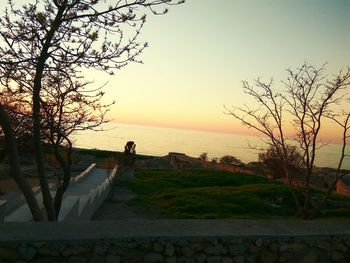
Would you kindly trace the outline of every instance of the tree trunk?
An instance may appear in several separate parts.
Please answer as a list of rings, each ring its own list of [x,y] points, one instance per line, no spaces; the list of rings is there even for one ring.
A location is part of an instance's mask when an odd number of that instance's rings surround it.
[[[16,141],[14,136],[6,113],[4,107],[0,103],[0,123],[4,132],[5,136],[6,149],[7,149],[9,155],[10,165],[10,171],[11,175],[14,179],[21,190],[24,196],[30,210],[32,214],[34,221],[44,221],[44,218],[39,207],[37,200],[31,187],[26,179],[23,175],[21,171],[19,162],[17,146]]]
[[[71,160],[72,146],[71,142],[67,139],[69,144],[68,153],[68,162],[65,161],[63,157],[59,151],[59,145],[55,145],[55,156],[57,160],[60,164],[63,169],[64,174],[63,177],[63,181],[61,185],[57,188],[56,194],[54,200],[54,204],[56,216],[56,220],[58,219],[59,213],[61,208],[63,196],[69,185],[71,177]]]
[[[54,205],[53,201],[48,184],[46,176],[46,171],[44,162],[43,158],[43,154],[41,142],[41,127],[40,104],[40,92],[42,87],[41,80],[42,82],[43,72],[45,67],[45,63],[48,57],[48,52],[54,35],[58,29],[61,24],[64,11],[66,7],[64,4],[58,10],[55,18],[50,29],[47,34],[42,50],[37,62],[36,69],[36,73],[34,78],[33,89],[33,109],[32,113],[33,119],[33,132],[36,161],[38,173],[39,176],[44,205],[46,209],[48,218],[51,221],[55,221],[56,217]]]

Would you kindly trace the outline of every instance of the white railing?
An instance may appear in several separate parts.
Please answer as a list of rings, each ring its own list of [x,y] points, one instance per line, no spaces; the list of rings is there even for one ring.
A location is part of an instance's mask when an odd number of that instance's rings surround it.
[[[85,170],[77,176],[76,176],[72,178],[71,178],[70,182],[72,183],[76,182],[75,183],[82,180],[83,179],[92,172],[96,169],[96,163],[91,164],[86,170]]]
[[[69,189],[66,191],[58,218],[58,221],[68,221],[89,220],[93,215],[109,194],[110,186],[114,176],[116,175],[117,167],[114,167],[113,171],[101,182],[91,188],[88,193],[69,193]],[[11,211],[7,210],[9,200],[0,200],[0,221],[11,222],[23,222],[32,220],[32,216],[29,208],[27,204],[23,202],[23,198],[18,198],[19,206]],[[84,183],[84,179],[89,175],[94,176],[93,172],[96,170],[96,164],[94,163],[87,168],[84,172],[74,178],[72,178],[70,186],[78,187]],[[43,208],[42,196],[41,192],[36,189],[35,196],[38,201],[40,208]],[[55,191],[51,191],[52,195],[54,195]]]
[[[111,183],[116,174],[117,167],[116,165],[110,174],[109,174],[103,182],[97,185],[93,188],[86,194],[79,195],[68,195],[63,201],[61,209],[59,216],[58,221],[85,221],[90,220],[93,215],[99,207],[107,197],[110,191],[111,187]]]

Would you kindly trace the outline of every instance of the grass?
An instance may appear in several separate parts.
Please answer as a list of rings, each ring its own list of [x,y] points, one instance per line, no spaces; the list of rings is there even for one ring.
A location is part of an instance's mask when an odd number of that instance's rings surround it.
[[[138,194],[138,197],[132,200],[130,204],[146,206],[156,211],[173,218],[272,218],[293,217],[296,212],[292,198],[288,190],[287,186],[278,182],[272,182],[260,177],[236,173],[236,174],[222,171],[204,170],[192,170],[184,172],[177,172],[166,170],[145,170],[136,172],[134,181],[124,183],[130,188]]]
[[[135,172],[135,179],[131,182],[124,182],[125,185],[137,193],[138,197],[130,201],[131,205],[147,207],[171,218],[191,219],[189,218],[201,219],[277,219],[296,218],[296,210],[293,199],[286,185],[275,181],[271,181],[261,177],[237,173],[233,174],[229,172],[210,170],[191,170],[183,172],[177,172],[169,170],[141,170]],[[328,207],[321,216],[328,218],[342,218],[350,216],[350,209]],[[336,197],[337,199],[350,201],[350,198]]]

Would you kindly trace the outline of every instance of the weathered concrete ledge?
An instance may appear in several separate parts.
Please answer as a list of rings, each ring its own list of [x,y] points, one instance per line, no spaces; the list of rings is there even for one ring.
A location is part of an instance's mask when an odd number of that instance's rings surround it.
[[[350,236],[350,220],[334,221],[314,221],[280,220],[177,220],[116,220],[112,221],[87,221],[58,223],[52,222],[37,223],[33,222],[17,223],[0,223],[0,242],[13,241],[43,241],[66,240],[110,239],[136,237],[213,237],[290,237],[311,237],[334,236]]]
[[[118,220],[114,221],[40,223],[0,223],[0,262],[77,262],[95,263],[100,262],[114,263],[127,262],[175,262],[190,263],[201,262],[215,263],[252,262],[270,263],[279,262],[283,263],[290,262],[315,263],[337,262],[342,263],[349,262],[350,254],[350,220],[338,221],[326,221],[230,220]]]

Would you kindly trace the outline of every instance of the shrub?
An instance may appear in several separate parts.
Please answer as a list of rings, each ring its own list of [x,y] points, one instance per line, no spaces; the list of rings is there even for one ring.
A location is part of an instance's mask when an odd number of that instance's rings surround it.
[[[199,155],[199,159],[204,162],[207,161],[208,161],[208,153],[204,152]]]
[[[263,163],[268,170],[268,171],[272,176],[274,179],[283,177],[283,170],[281,162],[277,152],[277,150],[274,146],[270,146],[264,153],[259,153],[259,161]],[[304,167],[303,162],[303,158],[299,152],[298,151],[296,146],[288,145],[287,146],[287,159],[289,172],[293,174],[297,173]]]
[[[243,163],[237,158],[233,156],[229,155],[226,155],[220,158],[220,162],[224,164],[242,165]]]

